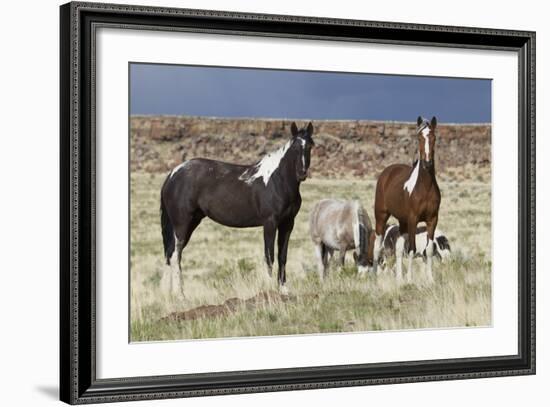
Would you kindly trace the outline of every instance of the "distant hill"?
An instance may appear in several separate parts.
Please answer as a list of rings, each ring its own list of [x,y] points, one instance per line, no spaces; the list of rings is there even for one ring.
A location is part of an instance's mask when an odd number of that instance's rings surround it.
[[[284,144],[290,134],[290,121],[283,119],[234,119],[176,116],[131,116],[131,170],[156,173],[167,172],[183,160],[195,157],[203,157],[244,164],[250,164],[256,161],[264,154]],[[393,163],[411,163],[418,149],[414,123],[359,121],[313,121],[316,147],[312,151],[312,177],[345,178],[376,178],[384,167]],[[439,124],[438,129],[438,138],[436,146],[436,164],[439,178],[446,180],[469,180],[485,182],[490,181],[491,155],[491,124]],[[297,123],[299,127],[308,123],[304,121]]]

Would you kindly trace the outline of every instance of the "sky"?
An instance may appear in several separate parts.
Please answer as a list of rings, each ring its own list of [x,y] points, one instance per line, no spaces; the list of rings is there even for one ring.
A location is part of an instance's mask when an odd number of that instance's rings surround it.
[[[429,118],[435,115],[440,123],[491,123],[491,80],[351,73],[212,67],[131,63],[130,68],[130,114],[135,115],[181,115],[227,117],[348,120],[413,121],[420,115]]]

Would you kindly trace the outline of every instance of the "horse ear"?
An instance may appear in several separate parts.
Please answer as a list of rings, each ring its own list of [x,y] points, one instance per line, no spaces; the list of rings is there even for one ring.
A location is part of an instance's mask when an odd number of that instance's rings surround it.
[[[294,138],[297,135],[298,131],[298,130],[297,126],[295,122],[294,121],[291,125],[291,133]]]
[[[422,124],[423,120],[421,116],[418,116],[417,121],[417,126],[420,126]]]
[[[431,124],[430,122],[432,129],[436,129],[435,128],[437,125],[437,120],[435,116],[433,116],[431,120]]]
[[[307,127],[307,131],[310,136],[313,134],[313,127],[312,122],[309,122],[309,123]]]

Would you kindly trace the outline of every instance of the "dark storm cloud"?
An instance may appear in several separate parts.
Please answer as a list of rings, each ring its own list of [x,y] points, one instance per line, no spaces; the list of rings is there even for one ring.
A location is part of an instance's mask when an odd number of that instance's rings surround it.
[[[204,67],[146,64],[131,64],[131,114],[195,115],[225,117],[261,117],[311,119],[354,119],[414,121],[418,115],[429,116],[436,115],[441,122],[453,122],[462,123],[491,121],[491,80],[360,74]]]

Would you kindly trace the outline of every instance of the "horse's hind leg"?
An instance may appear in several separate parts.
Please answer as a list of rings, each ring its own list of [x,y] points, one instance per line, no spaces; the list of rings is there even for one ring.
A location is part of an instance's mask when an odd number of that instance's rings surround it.
[[[412,282],[413,274],[413,260],[416,253],[416,233],[418,220],[413,216],[411,216],[408,221],[408,263],[407,278],[407,282]]]
[[[328,276],[329,270],[329,261],[333,254],[333,250],[331,249],[327,246],[323,244],[323,256],[322,261],[323,259],[324,273],[324,277]]]
[[[396,278],[398,282],[401,282],[402,280],[403,271],[402,270],[403,254],[405,250],[405,235],[407,232],[407,225],[400,222],[399,229],[399,235],[397,239],[395,244],[396,266]]]
[[[436,217],[430,220],[427,224],[427,238],[426,255],[426,259],[425,272],[428,282],[433,283],[432,264],[434,252],[434,236],[438,218]]]
[[[334,253],[334,249],[331,248],[325,245],[324,247],[326,252],[326,259],[325,257],[326,266],[328,267],[329,262],[332,260]]]
[[[403,252],[404,252],[405,240],[404,236],[401,233],[397,238],[395,246],[396,262],[395,264],[396,268],[396,278],[399,283],[402,279],[402,274],[403,274],[402,270]]]
[[[315,252],[317,260],[317,268],[319,279],[322,281],[324,277],[326,271],[325,266],[326,268],[326,261],[327,253],[326,246],[321,242],[319,243],[315,243]]]
[[[179,290],[182,295],[183,293],[183,281],[182,258],[183,249],[186,247],[193,232],[200,223],[204,216],[201,211],[195,211],[197,212],[184,217],[180,223],[175,226],[176,250],[178,270]]]

